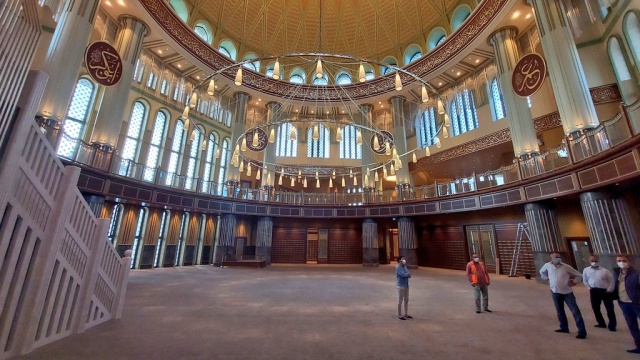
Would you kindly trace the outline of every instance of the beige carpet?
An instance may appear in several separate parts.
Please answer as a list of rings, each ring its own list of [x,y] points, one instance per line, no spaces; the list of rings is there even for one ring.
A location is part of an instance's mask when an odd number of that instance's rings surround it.
[[[495,312],[476,314],[473,303],[473,292],[463,272],[429,268],[413,269],[410,284],[410,313],[415,319],[404,321],[397,319],[394,267],[366,268],[355,265],[274,265],[264,269],[220,268],[204,266],[134,271],[131,275],[123,318],[103,324],[84,333],[43,347],[22,358],[27,359],[398,359],[640,359],[640,355],[627,354],[625,350],[633,347],[633,342],[617,304],[618,333],[596,328],[586,289],[577,285],[575,292],[587,326],[587,340],[577,340],[575,324],[569,312],[571,334],[556,334],[558,325],[548,287],[523,278],[493,276],[490,288],[490,308]]]

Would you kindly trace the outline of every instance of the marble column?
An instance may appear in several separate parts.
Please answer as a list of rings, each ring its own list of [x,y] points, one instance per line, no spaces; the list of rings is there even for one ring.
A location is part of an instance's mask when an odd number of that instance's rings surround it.
[[[552,206],[546,203],[530,203],[525,205],[525,215],[527,220],[529,233],[531,237],[530,241],[532,246],[534,264],[536,271],[536,280],[541,281],[539,273],[540,268],[546,263],[550,261],[550,254],[555,252],[561,254],[563,261],[567,261],[569,258],[568,250],[561,236],[560,231],[555,212]]]
[[[216,247],[214,253],[213,266],[221,266],[225,255],[235,255],[235,243],[236,225],[237,219],[235,214],[224,214],[220,216],[218,238],[216,242]]]
[[[401,155],[407,152],[404,110],[405,97],[395,96],[388,100],[391,106],[391,110],[393,125],[392,133],[394,138],[395,148],[402,162],[402,168],[398,169],[398,166],[395,166],[396,178],[396,184],[399,185],[409,184],[411,187],[413,184],[413,180],[411,175],[409,172],[408,159],[406,156],[402,157]]]
[[[418,268],[417,246],[418,247],[414,222],[412,218],[406,217],[402,217],[398,219],[398,235],[399,255],[405,257],[409,268]]]
[[[627,205],[624,198],[614,198],[605,193],[599,192],[585,192],[580,195],[580,200],[583,212],[590,236],[593,253],[598,256],[601,264],[605,267],[611,269],[616,266],[615,259],[617,255],[623,254],[633,258],[633,262],[636,267],[640,266],[640,247],[632,224]]]
[[[548,71],[565,134],[568,135],[586,129],[597,127],[599,123],[586,80],[584,72],[566,14],[566,10],[562,0],[528,0],[533,8]]]
[[[57,25],[47,52],[43,71],[50,76],[37,113],[47,118],[62,123],[65,119],[67,110],[76,86],[79,70],[82,66],[85,52],[95,20],[100,0],[80,0],[72,1],[68,0]]]
[[[137,18],[128,15],[124,15],[119,18],[121,27],[117,34],[115,48],[118,52],[122,60],[122,76],[120,81],[115,85],[106,89],[101,102],[100,108],[93,131],[91,138],[91,142],[109,148],[118,147],[118,141],[123,123],[128,114],[125,113],[132,108],[128,101],[135,64],[140,55],[144,38],[148,33],[147,25]]]
[[[231,181],[240,182],[240,177],[239,168],[233,165],[232,166],[233,156],[237,147],[239,154],[242,154],[241,147],[241,141],[240,137],[245,133],[246,129],[247,105],[251,98],[250,95],[244,92],[236,92],[234,95],[235,102],[234,117],[231,134],[230,151],[231,155],[227,164],[227,181]],[[256,169],[252,168],[252,173],[255,174]],[[241,159],[238,159],[238,165],[239,163]],[[229,193],[230,197],[233,194]]]
[[[258,219],[257,229],[256,256],[264,256],[266,260],[267,265],[271,265],[271,251],[273,231],[273,221],[271,217],[262,217]]]
[[[363,222],[362,234],[363,238],[363,267],[379,267],[379,254],[378,237],[377,224],[374,219],[364,219]]]
[[[528,106],[526,98],[518,97],[513,90],[512,81],[512,77],[514,69],[520,57],[519,56],[516,38],[518,31],[516,27],[506,27],[498,30],[491,34],[488,40],[494,49],[499,82],[506,111],[510,124],[510,128],[515,157],[527,156],[534,153],[539,153],[539,145],[530,110]]]
[[[280,114],[281,104],[276,102],[270,102],[266,104],[267,112],[267,124],[273,123],[277,121]],[[266,164],[276,164],[276,143],[274,142],[273,144],[269,143],[264,151],[263,158],[263,163]],[[271,168],[268,170],[272,172],[272,185],[278,182],[279,174],[278,169],[275,168]],[[261,186],[267,186],[267,176],[263,176],[261,179]],[[268,136],[272,128],[264,128]],[[285,179],[283,179],[283,184],[285,184]],[[273,129],[276,130],[274,125]]]
[[[83,194],[83,196],[85,200],[89,206],[91,210],[96,217],[97,218],[101,218],[105,202],[105,197],[100,195],[87,194]]]

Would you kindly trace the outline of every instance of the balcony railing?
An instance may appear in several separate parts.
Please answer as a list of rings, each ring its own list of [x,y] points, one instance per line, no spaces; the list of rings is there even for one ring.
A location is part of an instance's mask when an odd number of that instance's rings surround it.
[[[173,189],[216,196],[259,202],[269,202],[296,205],[332,205],[355,206],[438,198],[470,193],[488,189],[496,189],[523,180],[548,174],[596,155],[610,150],[632,138],[632,134],[628,119],[629,114],[640,116],[640,101],[630,106],[621,108],[621,113],[574,138],[565,138],[559,146],[539,154],[535,154],[525,159],[515,159],[511,165],[477,174],[442,182],[413,187],[401,186],[393,190],[381,190],[357,188],[347,188],[340,191],[326,193],[277,191],[272,187],[258,189],[242,188],[235,182],[219,183],[166,171],[159,167],[155,168],[134,162],[102,148],[62,134],[65,141],[76,142],[75,155],[66,158],[73,162],[131,179]]]

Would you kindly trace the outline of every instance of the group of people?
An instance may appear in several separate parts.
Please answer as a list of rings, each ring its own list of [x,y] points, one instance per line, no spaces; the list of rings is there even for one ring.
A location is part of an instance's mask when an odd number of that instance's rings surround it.
[[[615,333],[617,324],[613,300],[617,300],[635,343],[635,348],[627,351],[631,353],[640,354],[640,329],[637,322],[640,317],[640,273],[630,265],[628,256],[618,256],[616,260],[618,267],[614,269],[614,273],[599,265],[598,258],[594,256],[589,257],[590,265],[581,273],[569,265],[562,262],[561,254],[551,253],[551,261],[542,266],[539,272],[543,280],[548,280],[560,327],[555,331],[559,333],[569,333],[569,326],[564,304],[566,303],[575,320],[578,331],[576,338],[585,339],[587,335],[585,324],[573,293],[572,287],[581,282],[589,289],[591,306],[597,322],[595,328],[606,328]],[[466,270],[467,278],[474,289],[475,307],[476,313],[491,312],[488,306],[488,287],[490,283],[489,275],[478,255],[474,253],[471,261],[467,263]],[[413,319],[408,313],[409,289],[409,280],[411,276],[404,257],[400,255],[396,269],[396,274],[398,294],[398,318],[402,320]],[[604,304],[608,320],[606,323],[601,311],[601,304]]]

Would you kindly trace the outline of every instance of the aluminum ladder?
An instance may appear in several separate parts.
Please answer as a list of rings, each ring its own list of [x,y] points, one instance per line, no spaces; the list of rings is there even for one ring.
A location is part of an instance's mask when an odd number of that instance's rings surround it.
[[[530,239],[531,239],[528,228],[528,224],[526,223],[519,223],[517,229],[516,237],[515,241],[515,245],[513,253],[511,265],[508,277],[516,277],[518,263],[519,261],[519,257],[521,249],[523,235]]]

